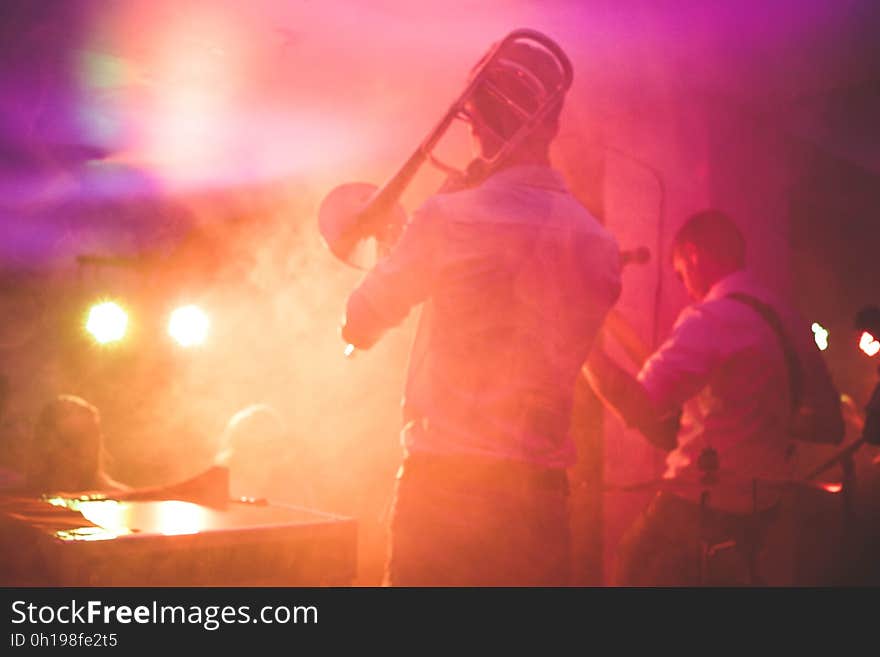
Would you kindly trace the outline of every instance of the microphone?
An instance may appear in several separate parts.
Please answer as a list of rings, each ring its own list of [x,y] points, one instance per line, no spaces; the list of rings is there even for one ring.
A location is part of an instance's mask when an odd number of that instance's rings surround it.
[[[626,266],[632,264],[644,265],[650,261],[650,251],[645,245],[634,249],[624,250],[620,251],[620,262],[621,266]]]

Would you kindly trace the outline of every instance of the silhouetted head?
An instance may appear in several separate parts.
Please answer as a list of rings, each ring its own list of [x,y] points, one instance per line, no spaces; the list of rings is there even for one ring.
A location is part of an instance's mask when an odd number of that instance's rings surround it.
[[[28,488],[38,488],[44,491],[74,491],[100,488],[103,484],[103,439],[99,412],[95,407],[79,397],[68,395],[58,395],[43,408],[36,423],[28,458],[27,481]]]
[[[513,137],[524,123],[522,115],[511,107],[511,102],[529,113],[534,112],[563,80],[564,75],[554,56],[544,49],[520,41],[516,41],[506,46],[501,57],[483,73],[482,80],[467,103],[465,109],[472,126],[472,132],[481,155],[486,158],[492,158],[504,144]],[[564,101],[563,95],[552,105],[545,116],[523,140],[513,155],[546,159],[549,146],[558,131],[560,114]],[[482,60],[474,69],[482,66]]]
[[[235,470],[250,469],[273,468],[274,462],[284,456],[285,438],[286,433],[284,423],[279,413],[267,404],[252,404],[238,411],[228,420],[220,440],[220,451],[217,458],[217,463],[229,466]]]
[[[229,469],[232,496],[277,497],[277,487],[296,486],[295,482],[285,476],[292,454],[285,424],[280,414],[271,406],[264,404],[252,404],[237,412],[228,420],[220,440],[220,450],[215,462]]]
[[[745,268],[746,248],[744,237],[735,223],[724,213],[718,210],[710,209],[691,215],[677,233],[673,241],[672,254],[672,265],[691,297],[696,300],[701,300],[716,282],[728,275]]]

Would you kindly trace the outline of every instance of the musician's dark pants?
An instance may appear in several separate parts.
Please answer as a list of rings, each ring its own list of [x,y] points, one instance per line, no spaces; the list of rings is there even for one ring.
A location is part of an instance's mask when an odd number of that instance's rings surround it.
[[[768,531],[779,513],[777,508],[753,514],[737,514],[701,509],[699,505],[666,492],[660,492],[620,540],[613,584],[620,586],[716,586],[761,585],[757,563]]]
[[[390,551],[385,583],[395,586],[564,586],[568,584],[570,568],[570,539],[567,480],[564,470],[540,470],[499,461],[486,461],[467,458],[422,456],[407,459],[398,476],[391,522]]]

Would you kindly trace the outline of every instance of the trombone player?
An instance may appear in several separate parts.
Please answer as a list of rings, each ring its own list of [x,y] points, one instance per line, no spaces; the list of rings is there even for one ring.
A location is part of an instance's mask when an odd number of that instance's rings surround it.
[[[571,195],[561,175],[550,166],[549,153],[571,77],[570,63],[557,45],[540,33],[520,29],[496,44],[471,73],[466,91],[449,111],[469,123],[477,155],[464,175],[426,201],[414,214],[389,252],[370,270],[347,299],[342,339],[359,349],[369,349],[386,330],[399,324],[415,306],[423,306],[410,359],[403,405],[403,462],[395,485],[386,583],[397,586],[560,586],[568,584],[570,545],[567,469],[576,459],[569,427],[575,381],[604,318],[620,294],[620,255],[615,238]]]

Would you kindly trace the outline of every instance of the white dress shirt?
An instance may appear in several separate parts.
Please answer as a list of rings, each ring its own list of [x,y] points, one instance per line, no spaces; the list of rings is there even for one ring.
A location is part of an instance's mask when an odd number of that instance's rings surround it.
[[[405,395],[403,440],[406,450],[520,460],[545,467],[565,468],[575,462],[575,449],[569,428],[575,382],[603,319],[620,294],[620,256],[616,241],[568,191],[560,175],[547,166],[513,166],[497,172],[476,188],[434,196],[416,212],[397,245],[365,278],[348,300],[345,332],[356,346],[370,346],[384,330],[401,322],[412,307],[425,301],[410,361]]]

